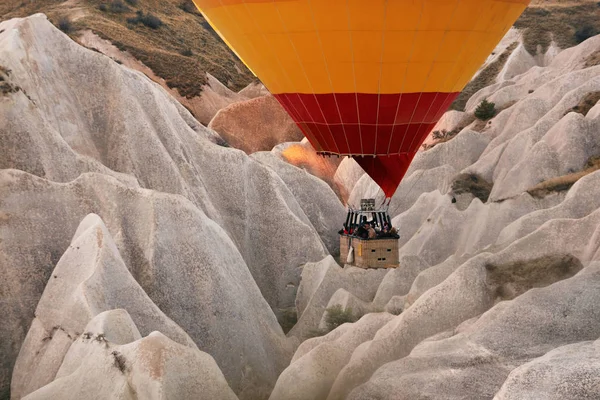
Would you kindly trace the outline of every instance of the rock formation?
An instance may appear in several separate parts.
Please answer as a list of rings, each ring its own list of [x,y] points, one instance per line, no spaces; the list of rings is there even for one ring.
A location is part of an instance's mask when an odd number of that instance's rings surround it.
[[[576,342],[593,340],[600,335],[600,310],[596,305],[600,287],[600,264],[596,263],[587,267],[577,276],[542,289],[531,290],[511,301],[501,303],[483,315],[464,332],[446,339],[426,341],[418,345],[409,356],[384,366],[375,373],[369,382],[353,391],[347,398],[355,400],[369,398],[392,399],[413,399],[420,396],[435,398],[455,398],[467,395],[474,398],[492,398],[501,387],[511,371],[520,365],[543,355],[552,349]],[[577,391],[567,391],[565,396],[576,399]],[[542,391],[536,391],[533,398],[547,398]],[[335,396],[333,391],[329,398],[340,398]],[[573,380],[572,385],[577,388],[577,383]],[[581,364],[586,365],[586,359]]]
[[[338,232],[346,216],[345,209],[331,188],[322,180],[309,173],[305,170],[292,165],[286,162],[274,152],[259,152],[252,155],[252,158],[266,165],[278,174],[295,197],[307,217],[322,239],[330,254],[339,256],[339,237]]]
[[[249,154],[259,151],[268,151],[278,144],[285,142],[299,141],[303,138],[303,134],[277,100],[272,96],[261,96],[248,100],[234,103],[220,110],[211,121],[208,127],[216,131],[228,144]]]
[[[85,331],[85,327],[95,316],[104,311],[115,309],[126,309],[136,325],[135,331],[147,335],[154,331],[162,332],[173,340],[191,348],[197,348],[192,339],[157,307],[133,278],[127,269],[111,236],[101,219],[96,215],[90,214],[82,221],[69,247],[53,271],[35,312],[35,318],[20,350],[20,355],[15,365],[11,387],[12,396],[17,399],[32,392],[53,380],[68,348]]]
[[[1,198],[0,271],[4,277],[0,289],[9,299],[1,306],[6,319],[0,328],[2,360],[0,376],[1,393],[7,392],[14,361],[33,318],[35,309],[55,265],[66,250],[79,223],[90,212],[103,218],[129,271],[155,304],[190,336],[195,343],[214,357],[234,391],[244,398],[266,397],[291,354],[289,346],[271,311],[293,306],[302,264],[323,259],[328,254],[319,234],[284,181],[270,168],[238,151],[213,144],[214,136],[162,89],[139,73],[123,67],[107,57],[77,45],[40,15],[0,23],[0,53],[3,80],[16,89],[0,96],[0,174]]]
[[[142,338],[135,324],[126,311],[121,308],[100,313],[90,321],[79,337],[75,338],[65,355],[53,381],[24,397],[24,399],[80,399],[84,398],[121,399],[139,398],[152,399],[172,398],[223,399],[233,400],[237,398],[230,388],[215,362],[208,354],[172,341],[161,333],[155,331]]]
[[[566,398],[579,399],[588,399],[600,397],[600,386],[598,380],[599,361],[598,340],[594,341],[582,342],[559,347],[513,370],[508,377],[500,390],[493,399],[498,400],[519,399],[537,397],[551,400],[557,400]]]

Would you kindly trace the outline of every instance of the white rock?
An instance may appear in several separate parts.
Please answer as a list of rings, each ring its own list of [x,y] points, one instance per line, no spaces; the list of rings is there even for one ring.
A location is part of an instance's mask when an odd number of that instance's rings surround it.
[[[599,313],[596,306],[600,290],[600,269],[598,263],[590,266],[574,277],[541,289],[533,289],[512,301],[502,302],[482,316],[462,333],[446,339],[424,342],[417,346],[409,356],[384,366],[375,373],[368,383],[355,389],[347,398],[352,400],[369,398],[392,399],[412,399],[422,396],[433,398],[491,398],[498,391],[509,374],[514,368],[559,346],[597,338],[600,333]],[[568,388],[558,386],[558,397],[553,397],[552,384],[559,385],[559,380],[545,386],[545,375],[535,375],[532,370],[528,378],[516,384],[516,390],[538,386],[539,390],[515,392],[522,395],[508,398],[579,398],[577,389],[589,388],[586,383],[573,382],[571,387],[575,390],[567,393],[559,390]],[[581,369],[597,365],[597,356],[589,355],[580,361]],[[578,371],[576,367],[570,371],[576,376]]]
[[[166,316],[161,311],[150,299],[129,273],[109,233],[101,219],[97,215],[91,214],[85,218],[77,231],[71,244],[55,268],[37,307],[33,324],[21,348],[14,368],[11,389],[11,396],[16,399],[28,394],[50,382],[54,377],[70,344],[81,334],[89,321],[103,311],[120,308],[129,310],[133,320],[137,321],[142,332],[146,335],[155,330],[163,331],[174,340],[186,346],[198,348],[185,332]]]
[[[600,246],[596,240],[600,215],[600,210],[580,220],[558,220],[547,223],[531,234],[515,242],[496,254],[483,253],[471,258],[440,284],[427,291],[400,315],[378,331],[373,340],[362,344],[337,377],[329,395],[328,400],[345,398],[353,388],[367,381],[378,367],[388,362],[406,357],[420,341],[458,325],[463,321],[477,316],[489,309],[503,296],[514,298],[530,288],[545,286],[573,275],[586,263],[597,258]],[[517,275],[510,271],[521,271]],[[581,237],[589,238],[582,242]]]
[[[30,294],[42,293],[45,279],[29,279],[45,269],[51,270],[53,265],[51,259],[30,266],[29,254],[55,254],[70,246],[66,232],[75,232],[80,219],[93,209],[106,219],[106,225],[117,235],[116,246],[121,249],[123,260],[146,293],[161,310],[186,331],[198,346],[214,358],[234,391],[242,398],[267,398],[280,372],[288,363],[292,350],[270,308],[263,298],[235,245],[223,230],[183,197],[146,190],[129,188],[104,175],[86,174],[68,184],[53,183],[16,170],[1,170],[0,175],[0,191],[7,194],[3,199],[3,211],[8,216],[12,235],[2,237],[2,254],[24,266],[19,271],[9,270],[12,278],[21,285],[10,288],[16,299],[24,298],[33,303],[39,298]],[[7,317],[2,332],[18,329],[21,319],[29,315],[7,307]],[[31,243],[23,255],[6,249],[18,248],[15,243]],[[126,295],[114,281],[110,279],[102,282],[115,283],[115,287],[105,289],[121,297]],[[29,210],[27,218],[18,223],[12,216],[21,214],[23,207]],[[76,247],[68,250],[68,254],[76,254]],[[31,229],[31,227],[48,227],[44,229]],[[108,235],[103,235],[105,246]],[[51,322],[47,325],[51,328],[56,324]],[[151,318],[146,324],[154,323]]]
[[[115,333],[137,330],[132,320],[122,316],[116,318],[110,314],[116,311],[108,311],[95,317],[85,329],[86,334],[78,338],[71,346],[54,381],[23,398],[28,400],[53,398],[68,399],[94,398],[99,399],[126,399],[137,398],[152,399],[175,398],[218,399],[237,399],[212,357],[196,348],[191,348],[174,342],[159,332],[153,332],[143,339]],[[114,337],[125,343],[111,342]]]
[[[333,332],[344,329],[340,335],[332,336],[314,347],[309,351],[302,350],[303,355],[299,357],[294,356],[294,361],[280,376],[269,400],[298,400],[302,399],[311,400],[325,400],[332,384],[340,370],[348,360],[356,346],[372,337],[379,328],[387,322],[392,319],[392,315],[385,313],[368,314],[355,323],[342,325]]]
[[[334,181],[339,187],[343,189],[347,196],[351,193],[353,189],[356,184],[365,173],[358,163],[352,158],[347,157],[342,160],[335,173],[334,177]]]
[[[387,270],[383,269],[365,269],[350,267],[341,268],[331,256],[330,256],[317,263],[306,264],[303,268],[302,279],[298,292],[296,303],[299,318],[297,323],[288,335],[296,336],[302,339],[309,337],[318,327],[329,302],[331,298],[338,289],[344,289],[364,302],[371,302],[376,293],[377,289]]]
[[[325,182],[304,170],[289,164],[270,152],[259,152],[252,155],[254,159],[274,170],[281,178],[293,194],[313,226],[323,241],[329,253],[335,256],[339,255],[339,236],[338,232],[341,227],[346,215],[346,210],[334,192]]]
[[[377,292],[373,301],[373,307],[378,310],[385,307],[390,304],[391,299],[395,297],[407,295],[415,279],[419,276],[421,272],[430,268],[430,265],[418,256],[408,256],[400,258],[399,267],[391,270],[386,274],[378,288]]]
[[[600,341],[588,341],[560,347],[513,370],[494,399],[501,400],[532,398],[542,398],[550,400],[558,400],[566,398],[575,399],[591,399],[600,397],[600,352]]]

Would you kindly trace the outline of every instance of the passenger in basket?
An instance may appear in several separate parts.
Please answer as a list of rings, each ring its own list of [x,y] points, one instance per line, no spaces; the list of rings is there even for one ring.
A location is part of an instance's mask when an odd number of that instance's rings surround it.
[[[375,229],[371,226],[369,224],[368,233],[368,238],[371,239],[375,239],[377,236]]]
[[[365,223],[357,229],[355,233],[359,238],[366,239],[369,237],[369,231],[370,225],[367,223]]]

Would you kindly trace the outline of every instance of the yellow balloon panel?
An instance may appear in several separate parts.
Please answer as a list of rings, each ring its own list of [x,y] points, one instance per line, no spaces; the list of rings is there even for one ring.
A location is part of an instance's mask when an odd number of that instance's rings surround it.
[[[207,18],[237,54],[273,93],[403,93],[434,92],[453,93],[461,90],[528,4],[528,0],[227,0],[194,0]]]

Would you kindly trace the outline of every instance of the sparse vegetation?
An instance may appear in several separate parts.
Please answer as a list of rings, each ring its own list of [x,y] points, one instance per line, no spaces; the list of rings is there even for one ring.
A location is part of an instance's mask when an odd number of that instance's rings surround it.
[[[117,13],[125,13],[131,11],[130,8],[125,5],[122,0],[113,0],[109,5],[108,9],[109,8],[110,12]]]
[[[542,53],[546,52],[552,41],[562,48],[568,48],[580,43],[582,38],[586,36],[586,32],[598,32],[600,17],[600,8],[596,1],[572,6],[528,7],[516,23],[515,27],[523,30],[523,41],[528,52],[535,55],[539,45]]]
[[[200,95],[206,80],[207,71],[235,91],[242,89],[255,79],[253,75],[218,36],[196,9],[191,0],[167,0],[149,2],[138,0],[135,7],[124,0],[120,0],[122,5],[127,8],[128,12],[111,12],[110,7],[112,0],[94,0],[90,1],[77,2],[78,18],[73,23],[75,30],[90,30],[102,38],[111,42],[121,50],[126,51],[147,66],[171,88],[176,90],[183,97],[192,98]],[[5,19],[27,16],[39,12],[43,12],[56,23],[60,15],[71,15],[73,6],[68,2],[53,0],[0,0],[0,18]],[[149,11],[164,24],[158,29],[145,28],[142,22],[136,25],[126,23],[127,19],[133,17],[138,9],[145,12]],[[187,49],[192,50],[193,56],[184,56],[180,54]]]
[[[451,131],[446,131],[448,130],[444,129],[440,131],[433,131],[432,134],[433,139],[438,140],[444,140],[450,138],[454,136],[460,132],[457,128]]]
[[[184,49],[180,54],[184,56],[189,57],[193,56],[193,53],[191,49]]]
[[[281,326],[283,330],[286,334],[290,331],[297,322],[297,312],[295,308],[290,309],[282,310],[279,320]]]
[[[485,204],[488,200],[494,184],[488,182],[481,177],[475,174],[461,174],[454,178],[452,185],[452,190],[455,195],[461,195],[459,194],[469,193],[478,198]]]
[[[125,0],[126,3],[132,6],[134,6],[134,7],[138,5],[138,0]]]
[[[578,180],[600,169],[600,156],[594,156],[589,159],[582,171],[576,172],[546,180],[526,191],[532,196],[538,198],[542,198],[554,193],[565,191],[569,190]]]
[[[351,323],[355,322],[359,319],[354,314],[352,308],[348,308],[345,310],[339,305],[334,305],[326,310],[326,316],[325,323],[326,321],[327,333],[332,331],[341,325],[345,323]]]
[[[583,268],[582,263],[575,257],[569,254],[563,255],[556,254],[530,260],[511,262],[504,264],[486,264],[486,284],[494,290],[498,300],[511,300],[526,292],[532,288],[538,288],[547,286],[555,282],[572,277],[574,275]]]
[[[58,19],[57,26],[60,30],[67,34],[73,31],[73,25],[70,19],[66,16],[63,16]]]
[[[495,60],[481,70],[477,76],[467,84],[467,85],[457,97],[450,107],[451,110],[465,111],[465,108],[468,101],[473,95],[481,89],[492,84],[506,63],[509,57],[518,46],[518,42],[514,42]]]
[[[137,11],[136,16],[131,18],[127,18],[127,23],[135,25],[141,23],[149,28],[156,29],[160,28],[163,24],[162,20],[156,16],[150,13],[145,14],[141,11]]]
[[[326,329],[319,329],[311,330],[308,335],[308,338],[323,336],[327,334],[335,329],[341,325],[345,323],[353,323],[360,319],[360,316],[354,315],[353,310],[349,308],[345,310],[339,305],[336,305],[326,309],[325,319],[326,325]]]
[[[496,115],[497,111],[495,105],[495,103],[487,101],[485,98],[477,107],[474,113],[475,117],[482,121],[486,121],[492,118]]]
[[[578,29],[575,33],[575,39],[577,43],[581,43],[586,40],[598,34],[598,31],[594,26],[590,25],[586,25]]]
[[[583,98],[581,100],[577,105],[571,108],[565,112],[565,115],[571,112],[579,113],[586,116],[591,109],[600,101],[600,91],[599,91],[589,93]]]
[[[11,71],[7,68],[1,65],[0,66],[0,94],[4,95],[17,92],[20,88],[8,82],[8,79]]]
[[[424,143],[422,146],[424,150],[428,150],[436,146],[437,144],[444,143],[454,138],[464,127],[458,127],[450,131],[445,130],[447,129],[433,131],[431,135],[434,142],[430,143]]]
[[[15,93],[19,91],[19,88],[16,86],[9,84],[11,83],[5,82],[1,82],[0,80],[0,94],[6,94]]]

